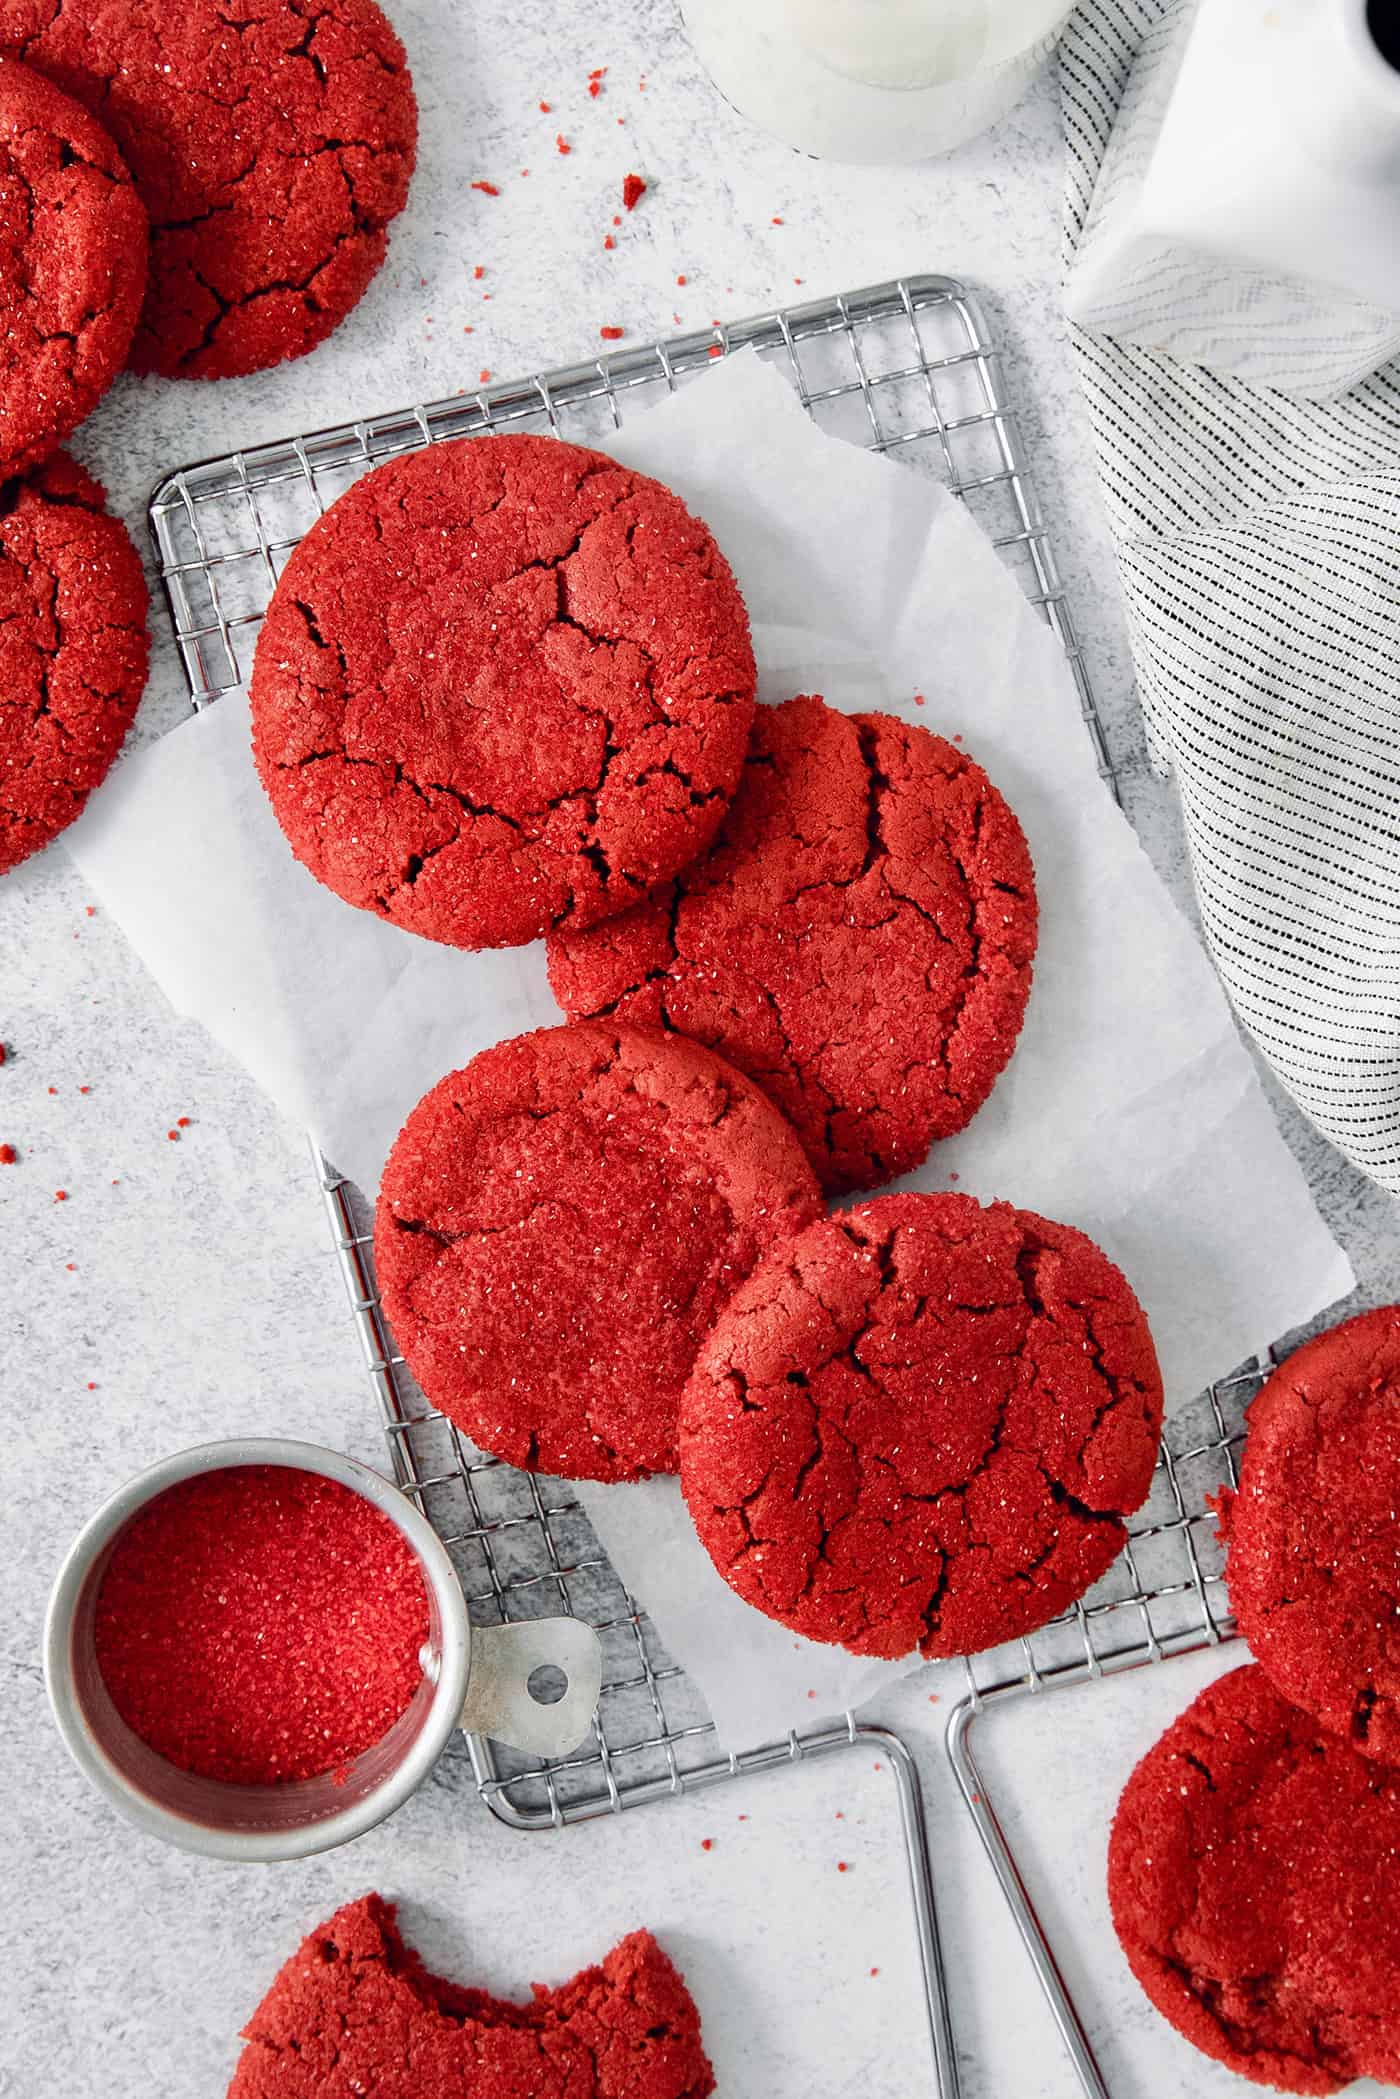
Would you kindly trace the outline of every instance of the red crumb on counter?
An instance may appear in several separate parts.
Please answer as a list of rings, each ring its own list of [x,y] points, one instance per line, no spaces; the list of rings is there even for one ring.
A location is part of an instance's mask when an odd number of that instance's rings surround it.
[[[47,1093],[51,1096],[56,1096],[58,1092],[58,1088],[50,1084],[47,1088]]]
[[[869,1975],[873,1978],[878,1976],[880,1972],[879,1966],[872,1966],[869,1971]]]
[[[541,100],[538,104],[538,108],[540,112],[545,114],[552,113],[552,106],[548,101]]]
[[[473,270],[473,276],[475,280],[479,281],[484,278],[485,272],[484,266],[477,264]]]
[[[479,383],[485,384],[492,378],[492,368],[481,368],[479,375]]]
[[[96,907],[91,905],[85,906],[85,913],[87,917],[91,918],[96,915]]]
[[[783,218],[778,215],[774,215],[770,222],[775,226],[782,226],[785,222]]]
[[[600,327],[599,333],[601,338],[607,340],[620,340],[625,336],[625,331],[622,327],[605,325]]]
[[[924,694],[920,693],[916,693],[913,697],[915,706],[923,707],[926,703],[926,699]]]
[[[572,147],[562,134],[556,134],[556,147],[559,154],[567,156],[573,151]]]
[[[713,1848],[713,1839],[707,1837],[701,1841],[701,1850],[708,1852]]]
[[[81,1085],[78,1089],[80,1095],[89,1095],[91,1091],[90,1085]]]
[[[176,1142],[180,1141],[180,1132],[175,1127],[167,1130],[166,1134],[168,1141]]]
[[[70,1261],[65,1264],[66,1271],[71,1273],[76,1271],[76,1263]]]
[[[683,287],[687,285],[688,281],[687,275],[683,273],[677,275],[676,280],[677,286]]]
[[[177,1118],[177,1127],[181,1129],[189,1128],[191,1120],[188,1116],[181,1116]]]
[[[605,65],[594,69],[589,72],[588,77],[590,82],[602,80],[607,73],[608,67]]]
[[[90,1391],[94,1391],[98,1388],[95,1381],[88,1381],[87,1384],[86,1389]]]
[[[589,81],[588,88],[588,92],[591,98],[597,99],[601,92],[601,81],[595,79]]]
[[[624,179],[622,187],[622,200],[626,211],[632,211],[646,192],[649,185],[636,173],[628,173]]]
[[[484,179],[475,181],[471,184],[471,188],[493,197],[498,197],[501,193],[497,185]]]
[[[18,1152],[13,1144],[6,1142],[0,1144],[0,1164],[12,1165],[18,1162]]]
[[[61,1188],[54,1191],[54,1202],[66,1202],[69,1198],[67,1190]]]
[[[97,1664],[119,1714],[140,1738],[178,1768],[231,1782],[269,1784],[314,1776],[347,1765],[383,1736],[403,1712],[421,1681],[419,1650],[429,1634],[428,1601],[415,1557],[396,1526],[375,1506],[340,1483],[286,1467],[240,1465],[183,1481],[141,1509],[120,1533],[97,1598],[94,1633]]]
[[[712,359],[716,359],[723,355],[722,345],[711,345],[707,351],[707,356]]]
[[[842,1860],[837,1862],[836,1870],[840,1873],[844,1873],[848,1871],[848,1865],[846,1861]]]
[[[605,238],[603,245],[605,250],[614,250],[616,247],[616,241],[614,235],[610,233]]]

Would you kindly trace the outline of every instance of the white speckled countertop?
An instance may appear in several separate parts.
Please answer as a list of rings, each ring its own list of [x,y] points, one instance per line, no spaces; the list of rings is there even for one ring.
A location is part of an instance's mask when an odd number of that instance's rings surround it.
[[[855,1755],[545,1838],[510,1834],[478,1806],[459,1750],[393,1823],[327,1859],[266,1870],[217,1868],[158,1848],[115,1820],[67,1764],[47,1714],[37,1657],[43,1599],[64,1542],[116,1481],[180,1445],[246,1430],[303,1435],[376,1459],[377,1429],[302,1142],[201,1034],[172,1017],[115,927],[95,915],[63,851],[51,849],[0,888],[0,1133],[23,1157],[0,1175],[5,1403],[11,1427],[0,1548],[5,1574],[0,1953],[9,2013],[0,2036],[0,2093],[20,2099],[221,2095],[242,2024],[284,1954],[335,1904],[372,1885],[401,1900],[409,1936],[450,1972],[510,1991],[569,1972],[638,1921],[653,1925],[689,1972],[726,2099],[869,2093],[900,2099],[932,2090],[890,1778]],[[893,172],[801,160],[754,131],[715,96],[688,49],[673,0],[622,8],[594,0],[390,0],[417,76],[424,117],[419,172],[381,280],[330,344],[298,366],[218,387],[123,381],[76,442],[144,544],[143,499],[164,469],[233,446],[593,353],[603,323],[642,338],[911,270],[944,270],[978,286],[1003,337],[1072,598],[1140,827],[1178,895],[1186,878],[1169,795],[1144,769],[1111,560],[1056,295],[1060,165],[1056,95],[1047,79],[996,132],[944,162]],[[1107,1928],[1101,1864],[1107,1817],[1129,1765],[1220,1659],[1204,1657],[1013,1709],[982,1723],[980,1747],[1088,2015],[1116,2099],[1171,2099],[1244,2090],[1172,2037],[1134,1992]],[[921,1753],[967,2099],[1071,2099],[1076,2088],[944,1769],[936,1709],[915,1677],[882,1710]],[[1397,1211],[1289,1113],[1284,1123],[1371,1302],[1394,1294],[1400,1275]],[[181,717],[183,693],[158,609],[156,666],[136,734],[149,739]],[[634,168],[652,187],[604,251],[623,173]],[[587,73],[605,64],[604,93],[589,99]]]

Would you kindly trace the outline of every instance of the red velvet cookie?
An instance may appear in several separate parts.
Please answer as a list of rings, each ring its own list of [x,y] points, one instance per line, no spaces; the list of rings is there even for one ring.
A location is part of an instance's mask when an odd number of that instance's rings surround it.
[[[754,666],[745,610],[727,564],[708,531],[669,490],[599,454],[545,437],[511,436],[439,444],[390,461],[356,483],[308,533],[282,574],[258,642],[251,690],[256,764],[296,856],[344,899],[429,938],[471,948],[523,944],[558,923],[588,924],[629,904],[709,844],[740,774],[753,710]]]
[[[1084,1234],[998,1202],[985,1208],[965,1195],[891,1195],[821,1221],[770,1255],[735,1294],[700,1350],[681,1403],[681,1481],[698,1533],[720,1572],[742,1598],[801,1635],[892,1659],[918,1649],[928,1658],[974,1652],[1039,1628],[1069,1606],[1118,1556],[1126,1516],[1147,1496],[1160,1434],[1163,1391],[1147,1322],[1125,1277]]]
[[[1303,2094],[1331,2094],[1361,2076],[1400,2083],[1400,1907],[1395,1893],[1400,1844],[1400,1777],[1367,1760],[1280,1696],[1260,1667],[1246,1665],[1205,1689],[1140,1762],[1122,1794],[1109,1845],[1108,1884],[1115,1926],[1134,1975],[1162,2015],[1202,2052],[1257,2083]]]
[[[701,2041],[698,2013],[678,1970],[647,1931],[632,1932],[597,1965],[555,1989],[535,1984],[533,2001],[523,2006],[434,1977],[398,1935],[393,1907],[372,1893],[343,1907],[286,1961],[244,2032],[245,2043],[227,2099],[443,2099],[649,2099],[707,2099],[715,2084]]]
[[[375,1253],[381,1290],[394,1333],[427,1397],[486,1450],[518,1466],[574,1477],[614,1480],[676,1469],[677,1402],[697,1348],[727,1298],[770,1246],[820,1213],[819,1189],[795,1136],[759,1090],[711,1053],[687,1041],[612,1023],[590,1023],[532,1033],[489,1049],[435,1087],[410,1115],[385,1168],[376,1216]]]
[[[416,107],[401,43],[374,0],[243,0],[232,9],[215,0],[118,0],[55,6],[52,0],[0,0],[0,49],[40,71],[102,121],[127,163],[150,219],[150,276],[130,361],[138,371],[204,378],[250,373],[315,348],[357,302],[385,258],[388,222],[403,208],[416,148]]]
[[[105,776],[137,708],[147,670],[146,591],[139,558],[122,523],[106,512],[102,487],[61,452],[27,477],[0,490],[0,873],[11,868],[47,843],[77,817],[89,793]]]
[[[1228,1584],[1235,1617],[1253,1652],[1282,1694],[1369,1755],[1400,1764],[1400,1307],[1391,1306],[1356,1317],[1302,1346],[1272,1375],[1251,1405],[1238,1494],[1221,1496],[1222,1535],[1228,1537]]]
[[[113,142],[85,110],[37,73],[15,62],[0,60],[0,480],[43,460],[88,414],[125,363],[145,287],[147,242],[145,214]]]
[[[626,915],[588,932],[569,924],[550,939],[549,970],[554,994],[572,1018],[602,1013],[669,1026],[709,1044],[761,1084],[796,1127],[825,1186],[833,1192],[875,1186],[918,1165],[934,1140],[960,1130],[983,1103],[1014,1048],[1029,992],[1037,922],[1033,869],[1017,819],[979,766],[948,741],[889,715],[847,716],[806,695],[757,712],[743,780],[713,851]]]

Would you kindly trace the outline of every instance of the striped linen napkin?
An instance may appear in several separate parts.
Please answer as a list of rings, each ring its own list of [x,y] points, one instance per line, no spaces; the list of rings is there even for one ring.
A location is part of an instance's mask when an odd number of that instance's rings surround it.
[[[1292,1097],[1351,1161],[1392,1193],[1400,1193],[1400,362],[1387,365],[1334,400],[1314,404],[1071,327],[1122,574],[1133,651],[1153,753],[1177,779],[1207,941],[1234,1005]],[[1060,43],[1061,94],[1067,139],[1066,262],[1072,260],[1135,54],[1160,24],[1172,0],[1082,0]]]

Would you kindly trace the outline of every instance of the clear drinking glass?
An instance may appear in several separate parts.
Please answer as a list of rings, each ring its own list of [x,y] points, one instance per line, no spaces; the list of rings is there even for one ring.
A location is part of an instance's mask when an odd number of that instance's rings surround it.
[[[685,0],[684,13],[691,38],[722,94],[745,114],[801,151],[836,159],[882,163],[916,160],[952,149],[995,121],[1013,106],[1044,62],[1074,0]]]

